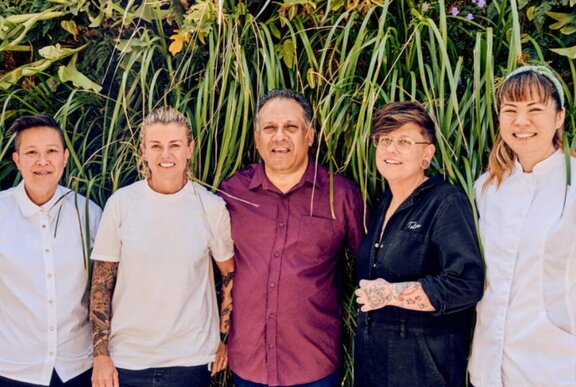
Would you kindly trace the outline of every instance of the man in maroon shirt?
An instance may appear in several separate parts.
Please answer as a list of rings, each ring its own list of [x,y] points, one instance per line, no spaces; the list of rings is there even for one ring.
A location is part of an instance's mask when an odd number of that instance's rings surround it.
[[[340,360],[341,306],[339,300],[338,268],[346,247],[355,254],[363,236],[364,204],[358,188],[344,177],[333,174],[310,159],[308,151],[314,140],[311,105],[300,95],[286,88],[270,91],[259,101],[255,121],[255,143],[262,161],[238,172],[223,183],[221,188],[230,213],[235,250],[236,269],[233,294],[234,309],[228,347],[230,367],[234,374],[236,386],[284,386],[301,385],[319,387],[337,385]]]

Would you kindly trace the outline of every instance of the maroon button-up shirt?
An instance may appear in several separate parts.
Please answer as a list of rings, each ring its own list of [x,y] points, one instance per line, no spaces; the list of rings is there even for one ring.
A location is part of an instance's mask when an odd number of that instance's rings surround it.
[[[301,182],[284,195],[267,178],[262,164],[255,164],[229,178],[221,186],[231,217],[233,239],[235,243],[235,272],[233,292],[234,308],[228,346],[230,368],[243,379],[270,385],[288,385],[308,383],[318,380],[337,370],[340,360],[341,309],[338,294],[338,266],[346,246],[355,254],[364,234],[363,220],[364,206],[359,190],[353,183],[339,175],[330,175],[329,170],[310,161]]]

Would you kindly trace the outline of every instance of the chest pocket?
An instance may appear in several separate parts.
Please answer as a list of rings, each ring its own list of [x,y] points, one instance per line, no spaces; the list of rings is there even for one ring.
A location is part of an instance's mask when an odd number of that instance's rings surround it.
[[[384,241],[383,245],[377,254],[376,268],[379,276],[383,276],[387,280],[392,282],[407,281],[412,281],[421,278],[423,273],[428,271],[430,262],[427,262],[428,251],[429,250],[427,235],[413,231],[399,230]]]
[[[341,249],[343,236],[343,231],[337,227],[337,221],[333,219],[309,216],[302,216],[300,219],[297,244],[297,248],[304,259],[308,259],[313,261],[320,262],[333,257]]]

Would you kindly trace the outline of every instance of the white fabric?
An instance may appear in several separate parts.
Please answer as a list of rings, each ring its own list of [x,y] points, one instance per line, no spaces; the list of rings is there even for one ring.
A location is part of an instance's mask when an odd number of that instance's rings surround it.
[[[480,223],[480,229],[487,269],[487,289],[477,308],[478,314],[470,364],[471,383],[477,387],[518,386],[576,386],[576,159],[571,159],[572,183],[566,194],[566,168],[563,153],[559,151],[536,165],[532,173],[524,173],[518,162],[510,176],[506,176],[498,190],[494,184],[483,190],[485,174],[476,183],[475,187]]]
[[[87,286],[87,274],[83,252],[83,234],[85,230],[86,199],[63,187],[59,187],[51,201],[39,207],[29,199],[22,183],[16,187],[0,192],[0,375],[8,378],[33,384],[48,385],[54,367],[62,380],[66,381],[77,376],[92,366],[92,344],[87,308],[81,301]],[[90,201],[88,206],[90,239],[93,240],[101,213],[100,208]],[[63,200],[57,200],[67,193]]]
[[[230,219],[223,200],[192,181],[176,194],[165,195],[153,191],[146,181],[139,181],[116,192],[106,204],[91,259],[120,263],[112,301],[112,313],[109,352],[116,367],[136,370],[154,367],[191,366],[213,362],[219,339],[219,319],[210,254],[219,262],[233,257],[233,245],[230,233]]]

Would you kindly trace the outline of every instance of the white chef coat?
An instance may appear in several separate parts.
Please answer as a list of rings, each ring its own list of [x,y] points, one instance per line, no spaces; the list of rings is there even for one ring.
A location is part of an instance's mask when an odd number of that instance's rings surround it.
[[[477,308],[478,313],[470,364],[471,383],[477,387],[518,386],[576,386],[576,159],[571,159],[572,185],[567,188],[565,156],[559,150],[535,166],[532,173],[524,173],[517,161],[510,176],[506,176],[498,189],[494,183],[483,190],[486,174],[474,184],[480,221],[480,229],[487,269],[487,287],[483,298]]]
[[[73,378],[89,369],[92,364],[92,348],[87,306],[81,302],[87,288],[87,274],[83,251],[83,235],[86,231],[86,199],[63,187],[59,186],[51,199],[42,206],[35,205],[25,192],[24,183],[0,193],[0,375],[7,378],[33,384],[48,385],[54,368],[63,382]],[[93,241],[101,212],[100,207],[89,201],[88,206],[90,237]],[[67,193],[63,200],[58,200]]]

